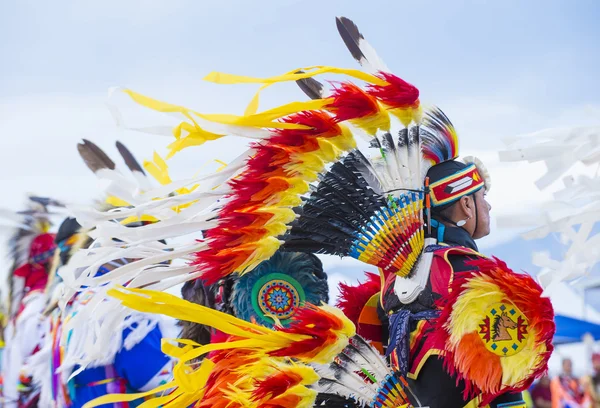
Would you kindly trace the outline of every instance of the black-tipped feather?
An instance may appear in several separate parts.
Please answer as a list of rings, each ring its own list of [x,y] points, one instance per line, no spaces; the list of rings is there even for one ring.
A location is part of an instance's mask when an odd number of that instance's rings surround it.
[[[423,179],[421,165],[421,154],[422,156],[420,141],[420,132],[418,126],[414,126],[409,129],[407,150],[408,154],[408,168],[410,172],[411,181],[409,187],[415,189],[420,187]]]
[[[127,147],[120,142],[116,141],[116,146],[120,154],[124,160],[128,168],[133,172],[139,172],[145,175],[145,173],[142,167]]]
[[[306,78],[295,81],[302,91],[310,98],[314,100],[322,99],[324,96],[324,87],[322,83],[313,78]],[[299,71],[296,73],[303,73],[303,71]]]
[[[377,137],[375,137],[370,141],[369,146],[371,148],[376,148],[380,150],[381,150],[382,147],[381,143]]]
[[[372,73],[375,73],[379,71],[388,72],[390,71],[379,57],[371,45],[367,42],[355,23],[349,19],[344,17],[336,17],[336,23],[339,34],[352,55],[359,63],[363,68]]]
[[[400,166],[402,165],[402,161],[399,157],[398,150],[395,143],[392,135],[388,131],[382,135],[381,141],[384,158],[387,164],[386,167],[391,178],[397,183],[402,180]]]
[[[314,406],[315,408],[319,407],[328,408],[357,408],[363,406],[357,403],[354,399],[343,397],[336,394],[318,393]]]
[[[352,55],[361,65],[363,62],[368,60],[361,49],[359,44],[361,39],[365,38],[360,32],[355,23],[351,20],[345,17],[336,17],[336,25],[339,33],[346,46]]]
[[[30,201],[36,202],[45,207],[51,206],[58,207],[65,207],[65,204],[59,201],[49,197],[33,196],[29,196]]]
[[[370,173],[369,164],[366,158],[353,152],[346,156],[343,161],[335,163],[326,174],[319,176],[319,182],[316,187],[312,186],[311,191],[303,206],[294,210],[299,216],[292,224],[290,230],[282,237],[285,242],[284,247],[286,251],[295,250],[301,252],[308,250],[315,250],[319,253],[325,253],[343,256],[347,256],[357,233],[361,232],[361,227],[367,224],[376,213],[386,206],[386,199],[373,190],[363,176]]]
[[[83,139],[83,142],[78,144],[77,147],[80,155],[89,169],[95,173],[102,169],[106,169],[115,170],[115,163],[96,145],[89,140]]]
[[[374,192],[378,194],[383,194],[384,188],[380,179],[376,171],[370,161],[365,157],[361,151],[357,149],[352,152],[348,155],[346,159],[360,174],[364,179],[368,185],[369,188],[373,189]]]
[[[352,401],[354,400],[349,398],[356,398],[360,401],[355,402],[356,406],[363,406],[371,402],[369,397],[365,395],[360,394],[349,385],[332,378],[320,378],[317,386],[320,392],[326,394],[334,395],[338,395],[343,398],[348,398],[348,401]]]

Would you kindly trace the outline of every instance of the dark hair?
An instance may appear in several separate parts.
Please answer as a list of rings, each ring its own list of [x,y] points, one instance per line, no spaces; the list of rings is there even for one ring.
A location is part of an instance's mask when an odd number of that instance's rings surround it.
[[[61,224],[59,228],[55,237],[55,243],[59,244],[79,232],[81,228],[81,226],[76,219],[71,217],[67,217]]]

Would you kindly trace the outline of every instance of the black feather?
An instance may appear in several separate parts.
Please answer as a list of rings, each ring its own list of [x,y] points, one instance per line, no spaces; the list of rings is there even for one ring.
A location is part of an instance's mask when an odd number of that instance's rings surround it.
[[[285,242],[280,248],[283,252],[300,252],[320,254],[335,254],[336,250],[334,245],[328,245],[314,240],[310,238],[306,239],[296,238],[293,236],[288,237]]]
[[[369,143],[369,147],[371,148],[375,148],[380,149],[382,148],[382,146],[380,142],[377,137],[374,137]]]
[[[124,160],[128,168],[133,172],[139,172],[145,175],[145,173],[142,167],[127,147],[117,140],[116,146],[120,154]]]
[[[367,224],[376,213],[386,206],[386,199],[373,190],[363,176],[365,172],[370,172],[367,159],[353,151],[340,162],[335,163],[326,174],[320,175],[318,185],[312,188],[310,193],[303,206],[294,210],[299,216],[291,225],[291,229],[283,237],[285,250],[306,251],[306,250],[342,256],[347,256],[351,247],[362,227]]]
[[[339,33],[346,46],[352,55],[360,64],[362,59],[363,61],[367,59],[361,50],[359,45],[359,41],[364,38],[355,23],[349,19],[344,17],[336,17],[336,25]]]
[[[53,199],[49,197],[33,196],[29,196],[30,201],[36,202],[45,207],[51,206],[58,207],[65,207],[65,204],[57,200]]]
[[[106,169],[115,170],[115,163],[96,145],[88,140],[84,139],[83,138],[83,142],[78,144],[77,147],[80,155],[89,169],[95,173],[102,169]]]
[[[356,149],[348,155],[346,159],[351,167],[352,168],[356,169],[363,178],[370,188],[378,194],[383,194],[384,189],[382,185],[378,175],[376,171],[373,167],[371,163],[363,154],[360,150]]]
[[[396,147],[392,136],[391,133],[387,132],[383,134],[382,139],[382,146],[386,154],[390,153],[394,155],[395,158],[396,154]]]
[[[314,100],[322,99],[324,94],[323,92],[324,86],[320,82],[313,78],[304,78],[296,81],[296,82],[300,89],[310,98]],[[303,71],[299,71],[295,73],[303,73]]]
[[[330,408],[357,408],[362,406],[353,399],[348,398],[337,395],[338,394],[319,393],[314,404],[315,408],[319,407]]]

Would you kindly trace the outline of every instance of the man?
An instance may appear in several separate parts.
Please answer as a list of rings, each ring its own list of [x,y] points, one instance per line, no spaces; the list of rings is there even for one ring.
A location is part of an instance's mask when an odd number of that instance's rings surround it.
[[[348,358],[314,352],[303,361],[336,364],[334,370],[305,381],[319,391],[380,406],[406,406],[406,398],[395,390],[407,375],[417,396],[408,396],[412,405],[439,408],[463,407],[479,394],[482,405],[492,402],[493,407],[524,407],[521,395],[505,395],[509,391],[526,389],[547,367],[554,327],[550,302],[541,297],[542,289],[528,276],[510,271],[501,261],[478,255],[474,240],[489,234],[489,207],[483,195],[489,184],[486,171],[475,159],[458,162],[458,136],[448,118],[437,108],[421,111],[418,89],[388,71],[373,54],[355,24],[341,17],[336,24],[352,55],[371,73],[325,66],[308,73],[254,79],[217,74],[208,76],[217,82],[255,82],[269,84],[292,80],[300,81],[321,72],[343,73],[369,83],[365,89],[346,81],[327,92],[319,82],[301,83],[309,97],[324,101],[286,104],[266,114],[255,115],[257,97],[237,124],[245,125],[222,132],[258,138],[243,165],[235,167],[223,195],[206,190],[218,208],[193,215],[194,222],[205,221],[210,227],[191,258],[206,282],[213,283],[237,273],[248,273],[278,249],[352,257],[382,270],[382,296],[361,296],[371,312],[380,302],[391,332],[387,352],[397,363],[391,375],[373,376],[370,372],[387,373],[388,367],[370,371],[366,366],[346,366]],[[157,218],[168,229],[180,222],[141,203],[138,212]],[[355,134],[366,137],[379,156],[370,160],[357,149]],[[256,401],[253,386],[265,383],[253,373],[246,397],[236,390],[236,401]],[[135,101],[154,110],[164,110],[165,104],[128,91]],[[281,406],[312,406],[311,393]],[[215,388],[214,400],[226,401],[231,391],[220,385]],[[186,122],[177,127],[178,135],[184,127],[206,135],[210,132]],[[307,325],[317,338],[326,331],[317,321]],[[378,329],[371,313],[363,322],[365,329]],[[295,358],[292,350],[285,350],[275,358]],[[355,314],[356,319],[367,317],[362,306]],[[346,340],[329,339],[341,348]],[[344,318],[335,327],[349,328]],[[256,285],[268,295],[271,287]],[[272,397],[276,394],[262,388],[261,393]],[[361,374],[356,382],[350,381],[357,372]],[[206,407],[213,404],[204,394]],[[480,283],[484,290],[468,286]],[[177,196],[178,208],[185,198]],[[193,249],[183,248],[178,256]],[[170,205],[169,197],[160,206]],[[528,327],[528,318],[536,324]],[[211,133],[210,139],[222,137]]]
[[[481,257],[475,240],[485,237],[490,233],[490,214],[491,206],[485,199],[486,188],[484,180],[480,184],[448,197],[439,197],[432,202],[431,218],[432,236],[436,238],[440,247],[434,257],[427,286],[414,302],[403,305],[399,300],[393,285],[388,285],[384,298],[384,308],[388,317],[402,310],[407,310],[414,314],[435,310],[437,301],[446,293],[455,275],[475,268],[468,263]],[[470,398],[465,396],[465,383],[448,373],[440,356],[443,352],[443,347],[434,343],[431,334],[437,329],[431,319],[411,322],[411,344],[408,377],[411,388],[420,399],[421,405],[439,408],[452,408],[469,406]],[[432,167],[427,174],[430,184],[434,187],[440,183],[449,185],[457,181],[474,164],[451,160]],[[489,407],[525,407],[522,394],[505,394],[491,403]],[[487,173],[479,162],[476,171],[482,175]],[[393,316],[390,320],[393,333]]]
[[[592,356],[593,376],[587,376],[582,379],[582,384],[587,392],[593,400],[595,408],[600,408],[600,353],[594,353]]]
[[[27,210],[22,213],[25,218],[25,225],[16,230],[10,242],[13,261],[9,281],[10,288],[9,297],[10,303],[9,318],[5,331],[6,346],[2,361],[3,391],[6,407],[28,408],[37,406],[39,398],[39,389],[31,385],[30,379],[23,371],[26,360],[40,349],[43,337],[47,330],[40,318],[45,302],[44,291],[48,278],[48,274],[55,249],[54,234],[48,233],[50,226],[46,207],[32,199]]]
[[[561,374],[554,378],[551,382],[552,404],[552,408],[570,408],[591,407],[591,398],[583,389],[577,378],[572,375],[572,360],[566,357],[562,362],[562,370]]]

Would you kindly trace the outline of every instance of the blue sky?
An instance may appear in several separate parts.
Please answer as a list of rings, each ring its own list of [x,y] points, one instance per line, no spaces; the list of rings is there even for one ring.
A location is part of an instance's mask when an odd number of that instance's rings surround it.
[[[319,64],[352,67],[356,65],[339,38],[333,21],[336,14],[352,18],[395,73],[420,87],[422,102],[439,104],[452,119],[461,136],[461,153],[481,155],[491,168],[495,187],[490,196],[496,213],[509,212],[549,197],[532,189],[531,182],[544,172],[542,168],[498,164],[497,151],[503,148],[502,137],[531,132],[546,127],[583,125],[600,120],[600,84],[597,72],[600,60],[598,49],[600,4],[595,0],[563,1],[318,1],[272,0],[265,1],[121,0],[40,2],[26,0],[0,3],[0,164],[3,175],[0,187],[7,192],[3,206],[18,207],[26,190],[72,200],[89,200],[99,190],[76,154],[75,143],[85,136],[114,154],[113,141],[120,138],[142,158],[149,157],[154,150],[164,151],[166,139],[117,130],[103,103],[109,86],[125,86],[154,97],[207,112],[241,112],[256,86],[220,86],[201,81],[212,70],[259,76],[275,75],[297,67]],[[175,164],[185,176],[213,158],[229,160],[236,151],[228,141],[185,152]],[[263,107],[305,97],[290,83],[265,92]],[[517,191],[519,203],[505,192]]]
[[[334,17],[340,14],[352,18],[394,72],[420,88],[422,101],[441,105],[460,132],[462,154],[474,153],[486,159],[495,184],[489,198],[497,215],[533,207],[550,196],[536,191],[531,183],[545,171],[542,167],[498,164],[497,151],[503,148],[501,137],[531,132],[546,127],[583,125],[600,121],[599,29],[600,3],[594,0],[562,1],[295,1],[291,0],[239,1],[146,0],[62,1],[45,2],[21,0],[0,2],[0,183],[4,207],[18,209],[27,191],[82,203],[101,196],[96,182],[77,156],[75,145],[82,137],[89,138],[114,155],[114,140],[122,140],[141,158],[149,158],[154,150],[163,152],[168,139],[117,129],[104,105],[107,87],[121,85],[154,97],[207,112],[240,113],[256,87],[215,85],[201,81],[212,70],[258,76],[276,75],[301,66],[317,65],[356,66],[336,32]],[[173,163],[175,174],[188,176],[213,159],[229,160],[243,149],[227,140],[182,153]],[[263,106],[304,97],[291,83],[266,91]],[[487,246],[515,237],[516,231],[495,231]]]
[[[333,16],[343,15],[353,18],[396,73],[419,85],[424,95],[436,100],[478,95],[533,103],[555,112],[578,103],[595,103],[599,86],[597,72],[600,5],[594,0],[566,1],[393,1],[381,2],[337,1],[146,1],[136,0],[123,2],[110,0],[101,2],[83,1],[38,2],[34,1],[4,2],[1,7],[0,22],[2,69],[0,96],[7,97],[49,92],[96,92],[114,84],[144,86],[148,82],[170,87],[169,78],[183,75],[201,77],[211,70],[237,71],[257,75],[284,71],[292,67],[310,64],[353,64],[336,33]]]

